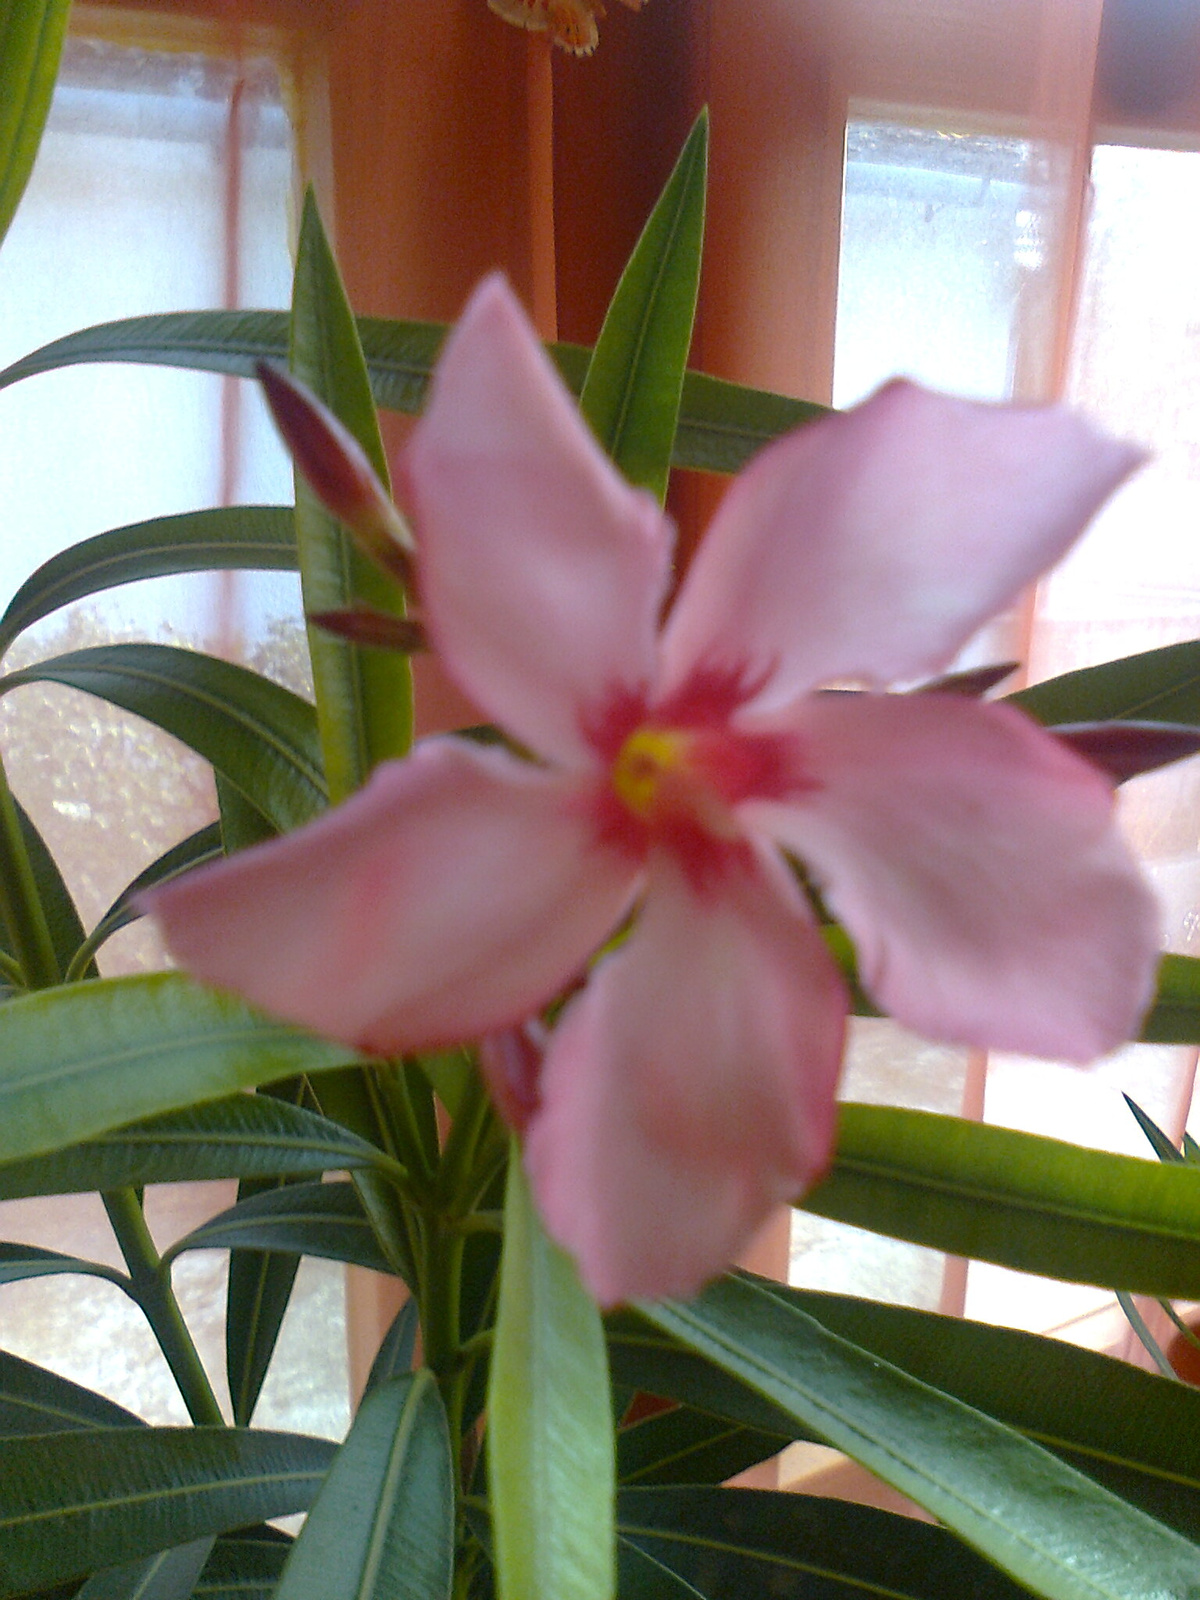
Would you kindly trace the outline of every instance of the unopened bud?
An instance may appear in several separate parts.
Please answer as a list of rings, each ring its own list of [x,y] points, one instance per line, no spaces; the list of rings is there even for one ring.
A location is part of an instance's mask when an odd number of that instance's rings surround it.
[[[1046,730],[1102,770],[1117,784],[1200,752],[1200,727],[1180,724],[1117,720],[1054,726]]]
[[[479,1045],[479,1062],[492,1100],[501,1117],[514,1132],[521,1134],[540,1105],[540,1077],[545,1044],[545,1032],[540,1023],[530,1022],[483,1037]]]
[[[974,698],[980,698],[1015,672],[1020,664],[1011,660],[945,675],[922,684],[915,692],[923,694],[932,693],[945,693]]]
[[[260,360],[255,369],[275,421],[304,478],[324,507],[346,527],[366,556],[406,587],[411,584],[413,540],[406,524],[381,483],[364,450],[346,427],[304,386],[278,367]]]
[[[409,654],[427,649],[427,638],[420,622],[391,614],[366,605],[358,605],[350,608],[308,614],[309,622],[326,632],[354,644]]]

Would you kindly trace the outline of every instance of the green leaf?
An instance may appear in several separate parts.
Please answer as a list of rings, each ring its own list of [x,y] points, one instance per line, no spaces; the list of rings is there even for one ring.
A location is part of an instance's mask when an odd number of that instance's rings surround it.
[[[278,836],[278,831],[267,818],[217,771],[214,775],[220,816],[220,835],[225,855],[232,853]]]
[[[61,973],[67,971],[84,940],[84,930],[72,897],[58,866],[35,824],[14,796],[14,804],[29,861],[36,893],[46,920],[51,944]],[[81,966],[82,971],[95,975],[94,964],[83,962]]]
[[[302,1257],[292,1253],[234,1249],[229,1255],[225,1320],[226,1372],[235,1426],[249,1426],[279,1337]],[[307,1079],[299,1077],[263,1087],[254,1098],[289,1109],[300,1108],[307,1093]],[[243,1177],[238,1187],[237,1203],[281,1185],[289,1175],[272,1178]],[[339,1127],[319,1118],[327,1127]]]
[[[453,1576],[455,1499],[446,1417],[432,1373],[426,1370],[387,1381],[366,1397],[288,1559],[275,1600],[449,1600]]]
[[[407,656],[361,648],[310,626],[309,641],[322,749],[331,800],[340,801],[363,783],[376,763],[406,753],[412,738],[412,678]],[[290,370],[324,402],[363,447],[384,487],[388,485],[387,465],[356,325],[311,190],[305,200],[297,255],[290,339]],[[309,615],[351,609],[359,602],[386,613],[404,615],[402,589],[361,552],[298,476],[296,486],[296,532],[305,610]]]
[[[1148,651],[1097,666],[1076,670],[1017,692],[1006,699],[1047,725],[1107,719],[1194,723],[1200,721],[1200,642],[1190,641]]]
[[[133,643],[82,649],[47,660],[0,678],[0,694],[25,684],[54,682],[89,693],[149,720],[200,754],[282,832],[311,819],[326,803],[313,708],[299,696],[252,671],[199,652],[154,644]]]
[[[1200,959],[1186,955],[1165,954],[1160,961],[1156,999],[1143,1022],[1139,1036],[1144,1042],[1170,1044],[1200,1044]]]
[[[799,1202],[804,1210],[945,1251],[1052,1277],[1169,1298],[1200,1299],[1200,1170],[1092,1150],[999,1127],[936,1114],[884,1106],[842,1104],[835,1158],[829,1176]]]
[[[59,1432],[75,1429],[101,1427],[144,1427],[142,1419],[103,1396],[7,1352],[0,1351],[0,1436]]]
[[[1163,1131],[1127,1093],[1123,1093],[1122,1097],[1160,1161],[1175,1163],[1182,1163],[1185,1158]]]
[[[109,1267],[57,1252],[23,1244],[0,1242],[0,1285],[41,1276],[69,1273],[98,1276],[122,1285],[126,1282],[119,1273]]]
[[[408,1373],[413,1365],[416,1337],[419,1330],[419,1313],[417,1300],[410,1296],[398,1312],[380,1346],[366,1380],[364,1394],[368,1394],[384,1382]]]
[[[690,1306],[670,1304],[640,1306],[644,1318],[733,1375],[923,1507],[981,1554],[1047,1600],[1192,1600],[1200,1590],[1200,1549],[1111,1494],[1018,1434],[835,1335],[749,1280],[727,1278],[710,1287]]]
[[[328,1067],[346,1059],[347,1050],[263,1017],[232,997],[202,990],[177,973],[162,973],[66,986],[15,999],[0,1008],[0,1160],[14,1160],[75,1144],[142,1117],[215,1098],[296,1073]]]
[[[42,372],[77,363],[100,361],[142,362],[253,377],[257,360],[284,360],[287,350],[287,318],[285,313],[265,311],[162,313],[106,324],[66,336],[21,359],[0,374],[0,388]],[[673,459],[674,466],[724,473],[735,473],[764,445],[790,429],[820,419],[828,407],[738,385],[690,370],[685,377]],[[422,407],[432,366],[447,329],[443,325],[358,318],[358,327],[377,404],[413,415]],[[572,392],[579,394],[592,352],[578,345],[556,344],[549,350]]]
[[[787,1492],[693,1487],[625,1490],[619,1497],[617,1524],[621,1544],[621,1600],[660,1600],[653,1573],[626,1563],[625,1550],[632,1546],[707,1600],[763,1595],[775,1600],[943,1600],[961,1596],[976,1600],[1020,1600],[1028,1594],[939,1527],[872,1507]]]
[[[193,1600],[272,1600],[292,1543],[291,1539],[274,1529],[267,1527],[219,1538],[193,1593]]]
[[[702,110],[622,274],[596,344],[580,398],[580,407],[604,448],[627,479],[664,501],[698,294],[706,189],[708,117]]]
[[[533,1205],[517,1147],[509,1159],[498,1315],[488,1391],[488,1475],[500,1600],[609,1600],[614,1590],[614,1452],[606,1352],[600,1314],[582,1286],[570,1257],[547,1238]]]
[[[778,1435],[752,1429],[680,1404],[622,1429],[617,1434],[617,1482],[624,1485],[720,1484],[745,1469],[775,1455],[791,1441],[790,1431]]]
[[[393,1270],[379,1246],[353,1183],[300,1183],[258,1194],[233,1206],[172,1245],[164,1256],[164,1262],[173,1261],[181,1252],[196,1249],[246,1249],[288,1252],[346,1262],[385,1274]]]
[[[95,975],[94,956],[116,932],[138,920],[143,914],[137,903],[137,897],[152,888],[170,881],[195,867],[219,859],[224,853],[220,824],[208,824],[166,851],[133,879],[108,908],[87,937],[78,944],[66,970],[66,982],[76,981],[86,975]]]
[[[306,1510],[316,1496],[336,1449],[330,1442],[301,1436],[211,1427],[188,1428],[101,1429],[6,1440],[0,1486],[0,1595],[11,1596],[42,1588],[269,1517]]]
[[[211,1554],[215,1541],[212,1535],[120,1566],[105,1568],[93,1574],[75,1596],[75,1600],[190,1600],[197,1581]]]
[[[0,11],[0,240],[6,233],[31,174],[52,98],[69,12],[69,0],[6,0]]]
[[[0,619],[0,654],[6,651],[21,632],[69,603],[130,582],[188,572],[224,569],[295,570],[296,554],[293,510],[288,506],[250,505],[206,509],[148,520],[106,532],[72,546],[44,563],[18,590]]]
[[[380,1160],[380,1153],[335,1122],[270,1096],[241,1094],[149,1118],[77,1145],[28,1160],[0,1165],[0,1199],[228,1178],[289,1176],[368,1166]]]

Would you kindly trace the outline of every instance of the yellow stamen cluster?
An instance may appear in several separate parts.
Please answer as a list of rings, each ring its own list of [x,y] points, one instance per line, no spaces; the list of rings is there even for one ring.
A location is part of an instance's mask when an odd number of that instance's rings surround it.
[[[688,733],[642,726],[626,739],[613,764],[612,783],[617,796],[630,811],[644,819],[651,816],[662,799],[664,786],[671,791],[678,791],[681,779],[689,777],[688,762],[692,741]]]

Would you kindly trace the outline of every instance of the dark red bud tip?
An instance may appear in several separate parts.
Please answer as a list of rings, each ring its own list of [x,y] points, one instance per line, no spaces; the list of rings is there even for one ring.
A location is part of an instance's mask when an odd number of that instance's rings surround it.
[[[409,654],[424,651],[428,646],[424,630],[419,622],[362,605],[350,608],[308,614],[309,622],[326,632],[354,644]]]
[[[520,1136],[540,1105],[540,1079],[544,1048],[544,1031],[539,1024],[531,1022],[487,1036],[479,1043],[479,1061],[492,1099],[499,1114],[512,1130]]]
[[[1168,723],[1121,721],[1108,721],[1054,726],[1047,731],[1104,771],[1117,784],[1200,752],[1200,727]]]
[[[939,677],[919,686],[916,693],[947,693],[979,699],[1018,670],[1020,663],[1009,661],[984,666]]]
[[[255,369],[276,424],[303,477],[326,509],[350,530],[365,553],[403,584],[410,573],[405,548],[412,549],[411,536],[360,444],[324,404],[302,384],[278,367],[260,360]]]

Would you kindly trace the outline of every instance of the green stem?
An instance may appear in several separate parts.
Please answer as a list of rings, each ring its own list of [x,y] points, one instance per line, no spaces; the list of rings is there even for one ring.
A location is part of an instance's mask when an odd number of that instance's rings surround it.
[[[131,1187],[106,1192],[102,1197],[113,1230],[129,1271],[133,1294],[143,1311],[173,1375],[194,1424],[225,1426],[225,1420],[171,1287],[169,1266],[165,1268],[149,1232],[138,1196]]]
[[[0,763],[0,914],[7,929],[11,946],[24,976],[25,986],[30,990],[55,986],[63,980],[42,901],[38,891],[19,815],[3,767]]]

